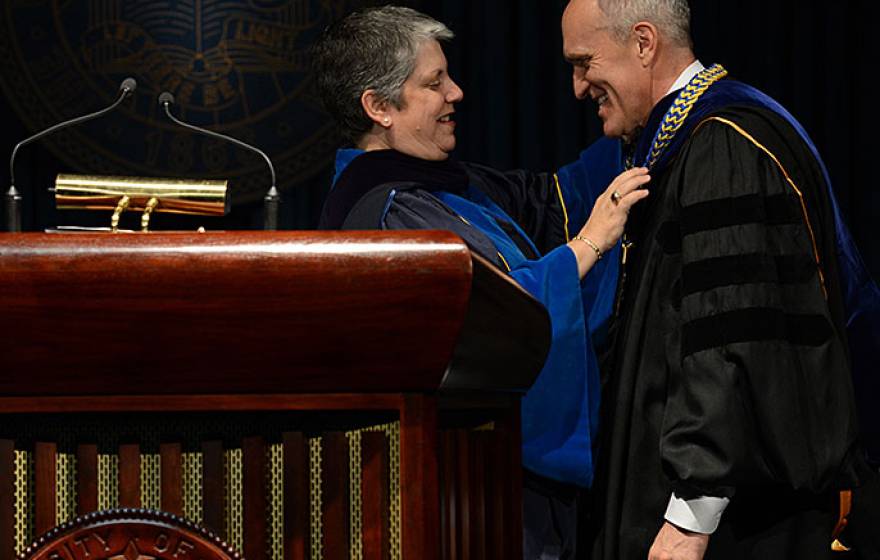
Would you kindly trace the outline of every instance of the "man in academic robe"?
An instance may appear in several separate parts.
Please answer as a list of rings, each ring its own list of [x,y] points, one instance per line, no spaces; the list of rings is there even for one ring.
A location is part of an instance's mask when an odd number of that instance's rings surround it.
[[[846,333],[848,299],[867,298],[876,307],[878,295],[841,223],[822,161],[800,125],[778,104],[750,86],[730,80],[721,66],[704,67],[693,55],[686,0],[571,0],[562,19],[565,58],[572,64],[575,96],[596,101],[605,136],[621,140],[628,164],[650,168],[652,197],[632,210],[623,241],[620,277],[609,346],[603,360],[599,458],[594,489],[597,509],[593,560],[736,558],[815,559],[831,557],[840,493],[872,478],[860,448]]]

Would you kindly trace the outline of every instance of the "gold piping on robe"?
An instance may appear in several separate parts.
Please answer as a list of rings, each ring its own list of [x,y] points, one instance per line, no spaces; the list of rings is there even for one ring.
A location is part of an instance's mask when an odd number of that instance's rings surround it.
[[[506,268],[508,273],[512,271],[512,270],[509,264],[501,253],[500,251],[496,251],[498,256]],[[458,217],[466,224],[474,228],[467,219],[459,215]]]
[[[561,191],[561,187],[559,181],[558,176],[555,172],[553,176],[555,183],[558,197],[562,208],[564,219],[564,226],[566,243],[571,241],[569,233],[569,218],[565,202]]]
[[[504,257],[500,252],[496,252],[504,265],[507,269],[508,272],[511,272],[512,270],[506,259]]]
[[[828,297],[826,285],[814,232],[809,217],[805,201],[801,191],[794,182],[787,171],[776,156],[768,149],[737,124],[727,119],[715,116],[716,117],[710,117],[700,123],[695,131],[704,124],[710,120],[718,121],[732,128],[769,156],[775,163],[784,176],[786,180],[798,196],[805,223],[810,237],[813,252],[821,287],[826,301]]]

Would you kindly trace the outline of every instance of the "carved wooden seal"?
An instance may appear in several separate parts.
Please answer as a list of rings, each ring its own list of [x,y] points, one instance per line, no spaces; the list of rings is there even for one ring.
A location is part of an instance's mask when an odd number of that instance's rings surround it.
[[[41,537],[19,556],[19,560],[243,560],[240,554],[236,553],[218,537],[208,531],[169,513],[140,509],[114,509],[87,514],[53,529]]]

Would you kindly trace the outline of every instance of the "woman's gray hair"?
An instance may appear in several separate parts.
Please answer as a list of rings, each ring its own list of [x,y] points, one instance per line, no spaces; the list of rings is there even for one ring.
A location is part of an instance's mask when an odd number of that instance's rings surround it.
[[[675,44],[692,48],[692,43],[690,25],[690,11],[688,0],[598,0],[599,7],[606,16],[612,33],[620,40],[626,39],[630,34],[634,25],[642,20],[655,24],[660,31],[673,40]]]
[[[361,96],[366,90],[373,89],[380,100],[386,101],[398,108],[402,108],[401,94],[404,83],[413,72],[418,51],[421,45],[430,40],[447,41],[455,36],[445,25],[413,9],[395,6],[371,7],[355,12],[328,27],[313,48],[313,64],[320,96],[326,109],[336,121],[343,136],[355,143],[372,128],[373,123],[365,113],[361,105]]]

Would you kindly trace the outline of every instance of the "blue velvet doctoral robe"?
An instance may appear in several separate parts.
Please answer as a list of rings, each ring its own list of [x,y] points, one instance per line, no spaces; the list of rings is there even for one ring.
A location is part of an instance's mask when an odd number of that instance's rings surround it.
[[[383,229],[449,229],[462,237],[476,251],[505,271],[545,306],[551,318],[552,340],[548,358],[535,384],[524,397],[522,406],[523,464],[538,475],[588,488],[593,478],[593,444],[597,429],[599,397],[598,364],[590,337],[602,337],[611,310],[617,279],[617,248],[596,264],[583,281],[578,278],[576,259],[565,243],[582,228],[597,196],[602,193],[615,175],[608,175],[615,166],[604,162],[607,157],[619,157],[613,142],[602,142],[554,175],[518,171],[502,173],[483,166],[462,164],[467,179],[454,187],[408,180],[394,184],[397,177],[390,171],[380,182],[393,184],[383,192],[384,202],[367,212],[369,221],[358,224]],[[337,156],[337,170],[334,185],[359,158],[382,157],[389,154],[365,153],[359,150],[340,150]]]

